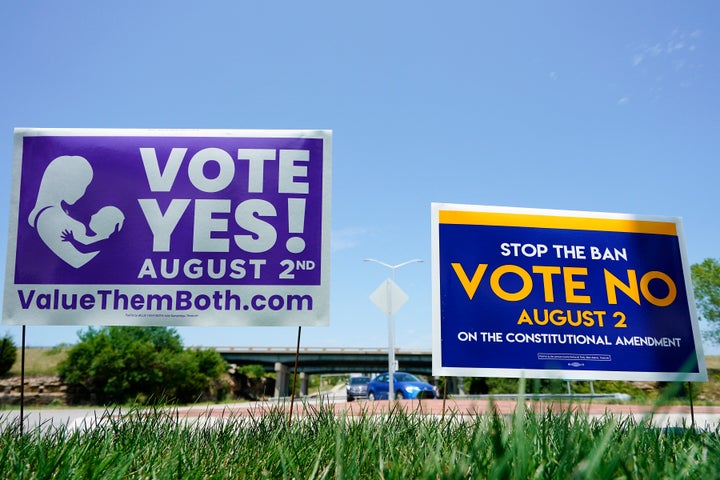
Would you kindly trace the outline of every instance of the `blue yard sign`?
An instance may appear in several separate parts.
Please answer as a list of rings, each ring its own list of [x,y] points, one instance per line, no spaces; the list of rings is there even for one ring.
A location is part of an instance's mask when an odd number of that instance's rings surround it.
[[[674,217],[646,217],[633,215],[444,204],[432,204],[433,289],[433,375],[669,381],[708,381],[692,292],[681,221]]]

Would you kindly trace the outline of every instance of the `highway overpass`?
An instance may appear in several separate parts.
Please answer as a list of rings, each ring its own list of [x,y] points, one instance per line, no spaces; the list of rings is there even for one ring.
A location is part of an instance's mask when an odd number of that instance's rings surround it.
[[[307,394],[307,377],[312,374],[355,373],[371,374],[388,371],[388,360],[387,349],[369,348],[339,348],[305,347],[300,349],[298,359],[298,375],[301,380],[301,394]],[[238,366],[251,365],[260,365],[268,372],[276,372],[276,381],[275,396],[287,396],[290,378],[294,371],[296,352],[295,348],[275,347],[213,347],[227,362]],[[432,367],[432,355],[430,350],[404,349],[396,349],[395,357],[399,365],[399,370],[430,376]]]

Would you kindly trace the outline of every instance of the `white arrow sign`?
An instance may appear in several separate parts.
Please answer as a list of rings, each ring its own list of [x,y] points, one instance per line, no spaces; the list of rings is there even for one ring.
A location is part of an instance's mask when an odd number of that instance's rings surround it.
[[[370,295],[370,300],[384,313],[389,316],[394,314],[408,301],[409,297],[395,282],[388,278]]]

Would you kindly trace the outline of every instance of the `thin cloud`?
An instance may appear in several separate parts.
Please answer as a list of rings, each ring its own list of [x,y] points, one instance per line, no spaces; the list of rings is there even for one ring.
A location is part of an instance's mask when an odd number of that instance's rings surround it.
[[[661,58],[667,56],[676,55],[688,52],[693,52],[697,50],[697,42],[702,35],[702,30],[695,30],[690,33],[684,33],[675,28],[667,40],[662,41],[651,44],[644,44],[636,48],[632,56],[632,65],[636,67],[649,60]],[[682,66],[686,62],[682,59]],[[675,60],[674,65],[679,64]]]
[[[368,230],[362,227],[349,227],[331,231],[331,250],[333,251],[348,250],[357,247],[363,237],[367,236]]]

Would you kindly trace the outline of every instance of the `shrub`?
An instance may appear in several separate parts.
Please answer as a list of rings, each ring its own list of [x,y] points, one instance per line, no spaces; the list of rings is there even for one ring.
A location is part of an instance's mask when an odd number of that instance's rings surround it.
[[[262,365],[243,365],[245,366],[236,367],[232,373],[234,381],[234,395],[243,398],[250,400],[259,400],[268,392],[271,383],[265,377],[266,373]]]
[[[8,333],[0,341],[0,376],[5,375],[13,366],[17,358],[17,349],[12,339]]]
[[[216,390],[225,369],[225,363],[216,351],[210,350],[185,351],[178,333],[173,329],[162,327],[114,327],[90,328],[79,336],[80,342],[72,347],[66,359],[59,366],[60,377],[68,384],[68,402],[73,403],[122,404],[132,401],[165,401],[186,403],[200,398],[209,392]]]

